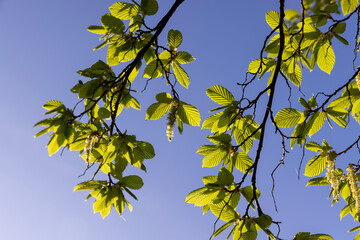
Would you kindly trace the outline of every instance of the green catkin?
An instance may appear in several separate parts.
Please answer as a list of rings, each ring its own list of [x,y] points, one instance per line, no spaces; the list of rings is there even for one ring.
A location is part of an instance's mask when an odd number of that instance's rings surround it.
[[[174,135],[174,131],[173,129],[175,124],[176,118],[176,114],[178,107],[179,103],[177,99],[173,99],[171,103],[170,104],[171,108],[168,114],[167,119],[167,126],[166,135],[168,138],[168,139],[170,143]]]
[[[355,78],[356,83],[359,90],[360,92],[360,71]]]
[[[89,166],[89,162],[91,158],[90,153],[92,150],[93,145],[96,140],[97,142],[98,137],[95,135],[90,135],[86,138],[85,142],[85,146],[84,149],[86,158],[85,160],[87,164],[88,168]]]
[[[326,176],[327,180],[330,184],[333,190],[332,194],[335,201],[338,201],[339,199],[339,182],[335,169],[335,158],[331,156],[328,156],[327,165],[327,169]]]
[[[346,169],[347,171],[347,177],[350,187],[351,194],[355,201],[355,205],[356,215],[359,215],[360,213],[360,188],[357,182],[357,178],[356,178],[354,169],[351,163]]]

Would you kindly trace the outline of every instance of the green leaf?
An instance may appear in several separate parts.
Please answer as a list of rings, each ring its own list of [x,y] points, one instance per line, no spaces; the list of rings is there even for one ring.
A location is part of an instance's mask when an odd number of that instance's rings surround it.
[[[215,145],[205,145],[201,146],[197,151],[196,154],[199,154],[206,155],[212,152],[217,150],[219,147]]]
[[[230,172],[226,169],[225,168],[221,168],[218,174],[218,183],[225,186],[228,186],[232,184],[234,180],[234,177],[231,172]]]
[[[239,218],[239,215],[235,212],[233,208],[232,209],[229,205],[225,205],[224,201],[221,202],[221,203],[214,205],[210,205],[210,209],[213,214],[217,217],[226,222],[233,221],[237,218]]]
[[[179,104],[177,111],[177,114],[183,123],[193,126],[200,126],[201,119],[200,114],[196,107],[193,106],[184,102],[180,101]]]
[[[269,215],[263,214],[257,218],[254,218],[254,220],[261,229],[264,230],[268,229],[271,225],[272,223],[272,219]]]
[[[298,11],[293,9],[286,9],[285,12],[285,19],[289,21],[293,19],[294,18],[300,17],[300,15]]]
[[[143,18],[139,15],[134,16],[131,20],[129,25],[130,29],[130,32],[134,32],[140,29],[142,25],[143,21]]]
[[[212,129],[214,125],[217,126],[217,124],[216,124],[223,113],[221,112],[219,113],[217,113],[212,115],[205,119],[202,125],[202,129]]]
[[[170,104],[173,98],[172,97],[169,93],[163,92],[158,94],[155,97],[158,102]]]
[[[354,10],[357,6],[359,2],[359,0],[342,0],[341,2],[341,6],[344,16],[348,14]]]
[[[354,240],[360,240],[360,232],[355,236]]]
[[[359,230],[360,230],[360,226],[358,226],[353,228],[349,230],[347,231],[349,232],[353,232]]]
[[[47,110],[52,112],[53,111],[57,111],[64,110],[65,108],[62,102],[56,100],[52,100],[47,102],[43,105],[43,108]]]
[[[319,155],[317,155],[310,159],[305,168],[305,172],[304,175],[308,177],[313,177],[318,175],[322,172],[323,172],[326,167],[327,160],[327,156]]]
[[[349,214],[351,211],[351,207],[350,205],[346,205],[340,212],[340,220],[342,220],[342,218]]]
[[[310,179],[307,184],[306,186],[321,186],[328,185],[330,184],[327,179],[326,177],[318,177],[316,178]]]
[[[168,33],[168,43],[171,48],[172,49],[176,49],[181,45],[182,41],[182,36],[181,32],[177,30],[171,29]]]
[[[333,32],[337,34],[341,34],[345,32],[346,28],[346,22],[341,22],[339,23],[333,28],[332,29]]]
[[[289,128],[295,126],[299,121],[301,117],[301,113],[298,110],[290,108],[286,108],[281,110],[280,110],[275,117],[275,122],[278,127],[287,128]]]
[[[48,147],[48,151],[49,155],[50,156],[56,153],[61,147],[62,146],[66,144],[66,138],[64,134],[55,134],[50,140],[47,146]]]
[[[311,236],[307,239],[310,240],[333,240],[333,239],[330,235],[324,234],[312,234],[314,235],[309,235]]]
[[[97,34],[106,34],[107,30],[102,26],[90,25],[92,26],[90,26],[86,29],[90,32]]]
[[[244,187],[240,189],[240,193],[244,196],[249,204],[253,197],[253,187],[251,186],[247,186],[245,187]],[[260,193],[259,189],[256,189],[256,198],[258,199],[260,197]],[[252,203],[251,206],[254,210],[255,208],[253,204]]]
[[[310,137],[314,134],[321,129],[325,121],[326,115],[326,113],[322,112],[316,112],[316,113],[312,115],[308,122],[309,123],[311,123],[311,125],[310,129],[308,133],[309,137]]]
[[[223,87],[219,85],[215,85],[206,90],[206,93],[211,100],[221,105],[227,105],[231,104],[234,100],[234,97],[230,91]]]
[[[119,19],[110,14],[107,14],[101,17],[101,22],[107,32],[115,34],[122,34],[125,29],[124,23]]]
[[[101,84],[96,78],[95,80],[93,80],[89,81],[82,85],[82,86],[79,91],[79,98],[92,98],[96,97],[96,92]]]
[[[277,27],[278,27],[280,20],[280,14],[278,12],[274,11],[270,11],[266,13],[266,21],[271,28],[274,29]]]
[[[252,159],[244,152],[237,152],[234,158],[235,158],[235,167],[240,171],[245,173],[252,165],[253,163]],[[250,172],[251,174],[251,171]]]
[[[164,67],[167,71],[169,67],[169,63],[168,60],[163,60],[162,58],[159,62],[159,60],[154,60],[147,64],[147,65],[144,71],[143,77],[146,78],[157,78],[163,75],[164,75],[164,70],[162,67]],[[162,62],[162,66],[161,65],[160,61]]]
[[[204,157],[202,167],[214,167],[218,165],[219,165],[223,158],[227,157],[229,153],[228,154],[228,150],[222,147],[214,151],[209,154],[208,154]]]
[[[247,71],[250,73],[255,74],[259,74],[263,72],[266,72],[270,70],[273,65],[274,67],[276,63],[274,59],[270,58],[262,58],[262,61],[259,59],[254,60],[250,63]]]
[[[192,55],[184,51],[180,51],[176,53],[175,61],[179,64],[185,64],[193,62],[195,59]]]
[[[204,187],[194,190],[187,195],[185,201],[187,203],[192,204],[190,203],[195,204],[197,198],[201,195],[206,191],[207,191],[207,188],[205,187]]]
[[[100,189],[108,185],[107,181],[89,180],[91,181],[87,181],[80,183],[74,187],[74,192],[77,191],[84,191],[89,190]]]
[[[143,151],[144,157],[146,159],[153,159],[151,158],[155,157],[155,152],[153,146],[149,143],[148,142],[138,141],[137,144],[139,148]]]
[[[349,43],[346,39],[339,35],[335,33],[334,35],[339,41],[345,45],[349,45]]]
[[[217,236],[221,233],[226,229],[232,225],[233,223],[233,221],[230,221],[224,224],[220,227],[213,233],[212,238],[216,237]]]
[[[317,59],[317,64],[321,70],[329,74],[330,74],[334,66],[335,62],[335,54],[331,45],[331,43],[328,39],[321,44],[321,45],[318,52]]]
[[[353,104],[352,109],[352,114],[354,117],[358,116],[359,118],[360,112],[360,99],[356,100]]]
[[[134,190],[140,189],[143,185],[144,184],[142,179],[138,176],[134,175],[128,175],[130,176],[123,177],[120,184],[132,189],[136,189]]]
[[[322,147],[318,143],[314,142],[309,142],[305,144],[305,148],[311,151],[317,152],[320,153],[324,151]]]
[[[309,236],[310,236],[310,232],[300,232],[296,234],[294,240],[308,240]]]
[[[156,0],[141,0],[140,8],[145,12],[143,13],[150,16],[151,15],[155,15],[157,12],[159,8],[158,4]]]
[[[155,120],[160,118],[164,116],[170,109],[170,104],[158,102],[159,103],[155,103],[151,105],[150,105],[146,112],[146,120]]]
[[[184,69],[178,64],[175,62],[173,62],[172,65],[174,72],[176,78],[179,83],[186,88],[187,88],[190,82],[189,76],[188,75]]]
[[[47,128],[46,128],[38,132],[34,137],[35,138],[43,135],[53,130],[53,128],[49,127]]]
[[[113,16],[120,19],[126,20],[130,20],[130,19],[138,14],[140,10],[138,6],[137,5],[124,2],[117,2],[108,8]]]
[[[109,110],[103,107],[101,107],[98,112],[99,117],[103,119],[105,119],[110,118],[111,114]]]

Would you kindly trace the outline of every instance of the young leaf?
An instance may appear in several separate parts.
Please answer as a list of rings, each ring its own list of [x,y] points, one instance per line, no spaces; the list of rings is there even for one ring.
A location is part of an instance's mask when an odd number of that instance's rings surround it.
[[[335,54],[332,47],[330,40],[325,40],[321,45],[318,52],[317,59],[317,64],[321,70],[329,74],[330,74],[334,66],[335,62]]]
[[[326,113],[322,112],[317,112],[310,118],[308,123],[311,123],[311,125],[308,135],[309,133],[309,137],[310,137],[314,134],[321,129],[325,121],[326,115]]]
[[[182,36],[181,32],[177,30],[171,29],[168,33],[168,42],[170,46],[172,49],[176,49],[181,45],[182,41]]]
[[[151,105],[150,105],[146,112],[146,120],[154,120],[158,119],[162,117],[169,111],[170,111],[170,104],[158,102],[159,103],[155,103]]]
[[[277,27],[278,27],[280,19],[280,14],[278,12],[274,11],[270,11],[266,13],[266,21],[271,28],[274,29]]]
[[[234,221],[230,221],[226,223],[220,227],[213,233],[212,238],[216,237],[217,236],[221,233],[226,229],[231,226]]]
[[[141,0],[140,8],[145,12],[143,13],[150,16],[156,14],[159,8],[158,4],[156,0]]]
[[[324,151],[323,149],[318,143],[314,142],[309,142],[305,144],[305,148],[311,151],[317,152],[320,153]]]
[[[234,97],[230,91],[223,87],[219,85],[215,85],[206,90],[206,93],[211,100],[221,105],[227,105],[231,104],[234,100]]]
[[[120,19],[125,20],[130,20],[130,19],[138,14],[140,9],[139,8],[137,5],[124,2],[117,2],[108,8],[113,16]]]
[[[186,88],[187,88],[190,82],[189,76],[188,75],[184,69],[178,64],[175,62],[174,61],[172,65],[174,72],[175,76],[177,80],[180,84]]]
[[[195,59],[192,55],[184,51],[180,51],[176,53],[175,61],[179,64],[185,64],[193,62]]]
[[[134,175],[128,175],[130,176],[123,177],[121,180],[120,184],[132,189],[136,189],[134,190],[140,189],[143,185],[144,184],[142,179],[138,176]]]
[[[323,172],[326,167],[327,160],[327,156],[317,155],[310,159],[305,168],[305,172],[304,175],[308,177],[313,177],[318,175],[322,172]]]
[[[253,163],[252,159],[245,153],[243,152],[237,152],[235,156],[234,155],[235,161],[235,167],[240,171],[245,173],[252,165]],[[251,171],[250,172],[251,174]]]
[[[287,108],[280,110],[275,117],[275,122],[279,128],[280,127],[285,128],[289,128],[295,126],[299,121],[301,117],[301,113],[298,110],[290,108]]]
[[[229,154],[227,150],[227,149],[223,148],[218,148],[218,149],[204,156],[202,167],[214,167],[218,165],[219,165],[223,158],[225,158]]]
[[[177,112],[177,114],[182,121],[183,122],[186,124],[193,126],[200,126],[201,119],[200,114],[196,107],[193,106],[184,102],[180,101],[179,106]]]
[[[119,19],[110,14],[107,14],[101,17],[101,22],[103,26],[108,33],[118,34],[122,34],[122,33],[125,29],[124,23]]]
[[[307,184],[306,186],[319,186],[328,185],[330,184],[327,179],[326,177],[318,177],[316,178],[310,179]]]
[[[359,0],[344,0],[342,1],[341,2],[341,6],[344,16],[348,14],[354,10],[357,6],[359,2]]]

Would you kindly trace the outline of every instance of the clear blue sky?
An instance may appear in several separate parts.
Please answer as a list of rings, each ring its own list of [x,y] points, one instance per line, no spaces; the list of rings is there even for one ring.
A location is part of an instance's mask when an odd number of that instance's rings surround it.
[[[97,36],[86,31],[86,26],[99,24],[101,16],[108,12],[107,8],[116,1],[86,0],[19,1],[1,0],[0,5],[0,79],[1,85],[0,104],[1,108],[0,169],[1,192],[0,197],[0,239],[9,240],[32,239],[72,240],[119,239],[133,240],[154,239],[193,240],[208,239],[212,232],[212,225],[215,219],[211,214],[202,215],[202,210],[184,203],[186,194],[202,185],[201,176],[217,175],[217,169],[201,169],[202,156],[194,154],[200,146],[207,143],[205,137],[210,131],[186,127],[182,137],[176,132],[171,145],[165,136],[166,120],[145,121],[145,110],[154,101],[154,93],[169,90],[161,79],[151,81],[146,92],[135,95],[142,104],[142,111],[128,110],[119,120],[120,126],[142,140],[151,142],[155,146],[156,158],[147,161],[147,174],[132,171],[141,175],[145,183],[144,187],[136,193],[140,201],[133,202],[134,210],[131,214],[126,210],[122,219],[113,211],[104,221],[99,214],[93,214],[92,202],[84,202],[87,193],[72,192],[73,187],[81,181],[88,180],[92,176],[78,177],[86,167],[83,161],[73,152],[64,151],[63,155],[57,154],[49,158],[46,147],[48,137],[32,138],[39,129],[32,129],[32,125],[43,118],[42,104],[51,99],[61,100],[69,107],[74,105],[77,99],[69,90],[78,80],[77,70],[87,68],[99,59],[105,60],[105,51],[91,51],[99,43]],[[277,1],[260,0],[248,1],[222,0],[185,1],[168,25],[167,30],[173,28],[182,31],[184,40],[181,47],[196,57],[197,61],[186,66],[191,82],[188,90],[179,89],[181,99],[198,107],[204,120],[209,115],[208,110],[214,106],[205,94],[205,90],[216,83],[231,89],[238,98],[241,94],[235,83],[243,80],[249,62],[257,58],[264,38],[270,30],[265,21],[265,12],[277,9]],[[356,225],[349,216],[339,222],[339,212],[344,203],[331,207],[331,201],[327,197],[330,190],[326,187],[305,188],[307,177],[296,178],[302,151],[296,151],[287,157],[285,166],[281,167],[277,173],[276,194],[279,212],[275,212],[270,193],[271,187],[270,173],[281,157],[280,138],[271,136],[273,131],[268,128],[267,142],[262,156],[258,184],[265,189],[260,199],[265,213],[272,215],[274,220],[284,222],[281,226],[282,238],[291,239],[296,232],[302,231],[330,233],[335,239],[350,239],[354,235],[345,232]],[[311,83],[325,92],[330,92],[336,82],[344,82],[352,73],[352,47],[344,48],[335,44],[336,62],[332,77],[317,70],[310,74],[304,69],[303,91],[309,98],[314,89]],[[354,130],[344,131],[338,127],[331,131],[326,127],[330,144],[339,146],[338,151],[354,139]],[[172,1],[159,0],[160,10],[157,17],[150,18],[150,25],[154,26],[159,17],[170,8]],[[284,85],[275,106],[277,110],[286,100],[287,90]],[[145,83],[144,79],[139,78],[133,89],[142,90]],[[314,140],[321,141],[325,135],[320,133]],[[294,0],[288,7],[298,8]],[[160,37],[165,43],[166,31]],[[308,152],[305,161],[312,156]],[[354,40],[353,35],[349,35],[349,40]],[[360,158],[355,154],[352,160]],[[346,165],[346,158],[340,164]],[[353,125],[356,130],[358,132],[359,126]]]

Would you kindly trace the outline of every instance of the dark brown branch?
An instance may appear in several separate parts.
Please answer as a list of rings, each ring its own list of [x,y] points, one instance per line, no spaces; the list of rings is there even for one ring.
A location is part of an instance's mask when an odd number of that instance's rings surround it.
[[[337,156],[344,154],[352,148],[359,143],[360,139],[360,136],[359,136],[356,141],[349,146],[349,147],[342,151],[337,154]]]

